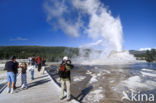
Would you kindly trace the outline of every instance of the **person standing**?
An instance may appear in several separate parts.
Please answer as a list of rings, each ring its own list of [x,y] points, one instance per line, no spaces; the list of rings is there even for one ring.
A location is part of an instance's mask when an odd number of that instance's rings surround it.
[[[25,62],[21,64],[23,65],[19,66],[22,68],[21,79],[21,88],[25,88],[24,87],[27,89],[27,73],[26,75],[27,71],[26,73],[27,69],[27,64]]]
[[[38,55],[37,59],[38,69],[39,73],[41,69],[41,59]]]
[[[31,80],[34,80],[34,64],[33,66],[31,62],[30,65],[28,68],[28,69],[31,73]]]
[[[27,62],[29,66],[30,63],[30,57],[28,57]]]
[[[34,58],[35,62],[35,67],[38,68],[37,58],[39,57],[36,57]]]
[[[43,56],[41,60],[41,65],[43,72],[44,75],[45,69],[46,63],[45,65],[46,61],[46,60]]]
[[[32,57],[32,62],[31,60],[33,67],[35,64],[35,59],[36,58]]]
[[[15,67],[15,64],[16,58],[14,55],[11,59],[12,60],[7,62],[6,61],[5,68],[7,71],[7,77],[8,85],[7,83],[8,90],[7,88],[7,93],[13,93],[14,89],[15,77],[14,71]]]
[[[67,96],[67,101],[70,101],[71,97],[70,88],[70,81],[71,83],[70,75],[70,71],[73,67],[73,65],[72,65],[70,60],[67,59],[69,58],[65,56],[63,59],[62,63],[60,64],[59,71],[59,75],[61,79],[61,98],[59,99],[63,100],[64,98],[64,92],[65,86],[66,84]]]

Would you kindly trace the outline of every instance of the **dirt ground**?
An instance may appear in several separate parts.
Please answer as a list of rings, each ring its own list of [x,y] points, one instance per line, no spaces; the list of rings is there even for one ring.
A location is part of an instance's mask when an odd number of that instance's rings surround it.
[[[110,69],[109,67],[105,66],[89,66],[75,65],[73,69],[71,71],[71,93],[74,98],[83,103],[83,102],[101,103],[122,103],[121,100],[121,94],[120,92],[116,92],[114,89],[118,83],[122,80],[124,80],[129,77],[129,73],[128,69],[124,71],[123,71],[118,68],[114,68]],[[57,72],[58,65],[51,65],[47,70],[50,74],[55,80],[58,85],[60,85],[59,80],[60,80],[58,75]],[[99,89],[100,87],[101,93],[104,96],[98,101],[94,101],[91,94],[91,96],[88,96],[92,91],[97,90]],[[94,79],[94,75],[95,76],[97,80],[96,82],[91,82],[90,84],[91,79]],[[85,77],[81,80],[77,79],[80,77]],[[98,96],[96,97],[98,100]],[[76,78],[76,81],[74,79]],[[96,94],[98,95],[100,94]],[[128,73],[125,73],[126,72]]]

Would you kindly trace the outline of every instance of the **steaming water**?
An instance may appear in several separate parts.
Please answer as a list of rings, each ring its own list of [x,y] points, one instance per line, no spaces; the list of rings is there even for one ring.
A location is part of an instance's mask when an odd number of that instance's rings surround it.
[[[73,58],[72,58],[74,62],[74,63],[86,65],[107,65],[122,64],[127,64],[139,62],[140,61],[137,61],[135,57],[127,51],[123,51],[117,52],[118,51],[113,51],[109,53],[95,51],[91,51],[91,53],[89,53],[89,56],[86,56],[86,53],[83,51],[79,51],[81,52],[79,57]]]
[[[82,35],[87,35],[85,39],[89,39],[91,43],[88,43],[80,46],[80,54],[77,58],[73,58],[76,63],[83,64],[93,64],[91,65],[100,64],[120,64],[132,62],[136,59],[135,58],[127,52],[123,51],[123,34],[122,25],[119,17],[113,17],[110,10],[108,10],[103,3],[99,0],[69,0],[57,1],[49,0],[44,3],[44,8],[46,12],[47,16],[47,21],[53,28],[57,28],[62,30],[63,31],[68,35],[81,38]],[[87,58],[86,55],[85,48],[90,49],[90,51],[87,55]],[[97,52],[96,50],[99,50],[100,48],[101,52]],[[73,9],[68,9],[71,8]],[[116,52],[111,52],[114,51]]]
[[[125,91],[128,95],[130,92],[130,90],[136,91],[140,91],[142,93],[147,93],[148,95],[152,93],[153,94],[156,96],[156,74],[156,63],[134,63],[136,64],[112,65],[104,65],[99,66],[95,65],[91,66],[88,66],[88,69],[87,74],[91,75],[92,77],[89,81],[88,85],[93,85],[94,88],[93,91],[100,90],[101,90],[101,93],[98,95],[103,95],[103,97],[107,100],[115,102],[120,101],[123,95],[123,91]],[[99,94],[97,94],[87,94],[90,95],[86,97],[90,97],[95,98],[93,97]],[[87,100],[84,102],[88,102],[91,100],[85,99],[83,100]],[[103,101],[101,98],[99,101]],[[102,89],[99,89],[100,88]]]
[[[136,91],[140,91],[140,93],[154,94],[156,96],[156,69],[156,63],[133,63],[129,64],[124,64],[104,65],[82,65],[78,64],[77,66],[76,63],[73,70],[72,68],[71,75],[71,92],[74,97],[78,97],[80,96],[80,98],[76,98],[82,102],[87,103],[106,103],[117,103],[122,101],[121,99],[123,95],[123,91],[127,93],[127,95],[129,94],[131,90]],[[59,77],[54,73],[57,73],[55,69],[58,67],[52,66],[50,72],[51,74],[56,80],[59,84]],[[81,98],[80,94],[83,96],[85,94],[84,98]]]

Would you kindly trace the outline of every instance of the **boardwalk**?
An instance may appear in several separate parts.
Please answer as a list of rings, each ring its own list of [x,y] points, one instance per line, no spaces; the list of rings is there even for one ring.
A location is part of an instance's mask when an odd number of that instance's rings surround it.
[[[65,100],[61,101],[59,98],[60,93],[60,89],[46,72],[44,75],[40,73],[35,70],[35,79],[32,81],[30,78],[30,72],[27,72],[28,89],[24,89],[26,90],[20,88],[21,82],[21,77],[19,74],[17,81],[17,88],[14,92],[13,94],[8,94],[6,88],[0,95],[0,103],[64,103],[68,102]],[[74,100],[72,100],[68,103],[78,103]]]

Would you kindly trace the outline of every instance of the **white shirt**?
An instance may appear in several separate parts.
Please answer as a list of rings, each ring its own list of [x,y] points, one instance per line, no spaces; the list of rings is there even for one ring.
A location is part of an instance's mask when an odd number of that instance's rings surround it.
[[[28,66],[28,70],[34,70],[34,66]]]

